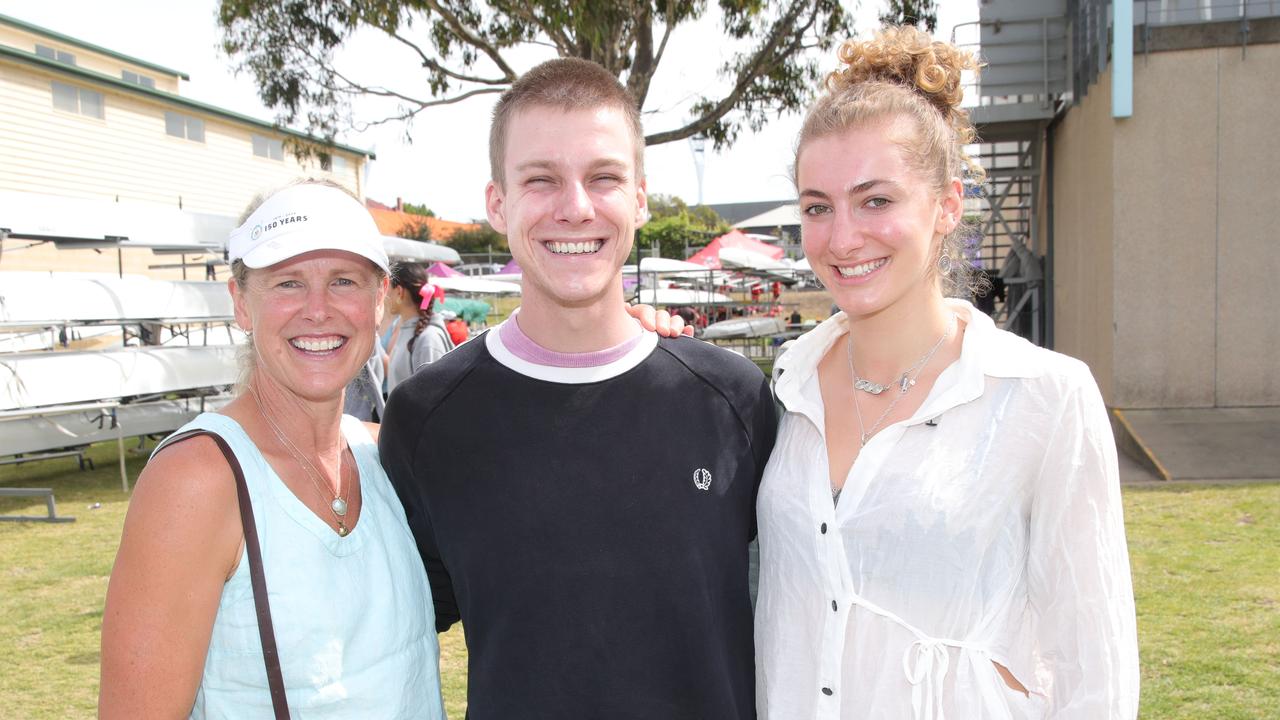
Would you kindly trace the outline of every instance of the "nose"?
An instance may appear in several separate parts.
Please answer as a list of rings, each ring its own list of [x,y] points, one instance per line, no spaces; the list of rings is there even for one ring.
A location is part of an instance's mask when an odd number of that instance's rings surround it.
[[[304,300],[303,315],[306,319],[318,322],[328,319],[330,312],[330,304],[331,300],[329,289],[324,283],[318,285],[308,286]]]
[[[574,224],[588,222],[594,218],[594,205],[591,197],[587,189],[581,182],[569,182],[564,185],[558,199],[555,217],[557,221]]]
[[[833,254],[839,257],[847,257],[853,255],[867,243],[862,229],[848,213],[837,210],[833,213],[830,228],[829,248]]]

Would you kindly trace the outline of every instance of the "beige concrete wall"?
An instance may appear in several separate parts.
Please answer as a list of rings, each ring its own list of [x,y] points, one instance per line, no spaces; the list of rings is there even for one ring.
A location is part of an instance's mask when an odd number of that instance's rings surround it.
[[[1280,73],[1280,44],[1251,45],[1245,58],[1238,48],[1215,49],[1219,67],[1218,104],[1220,117],[1217,195],[1218,217],[1216,399],[1218,406],[1280,405],[1280,130]]]
[[[329,176],[359,193],[363,157],[345,153],[345,169],[338,173],[323,173],[315,160],[300,165],[286,149],[283,161],[253,156],[251,135],[255,133],[282,138],[282,134],[166,103],[163,99],[140,96],[19,65],[0,62],[0,189],[73,197],[117,198],[181,207],[187,211],[237,216],[257,192],[275,187],[301,175]],[[52,108],[51,80],[89,87],[104,94],[104,119],[98,119]],[[165,110],[201,117],[205,125],[205,142],[197,142],[165,134]]]
[[[1134,59],[1134,116],[1114,122],[1115,262],[1115,405],[1127,408],[1214,406],[1216,262],[1218,153],[1217,50],[1210,49],[1157,53]]]
[[[1161,52],[1134,58],[1134,116],[1118,120],[1110,119],[1109,74],[1105,74],[1080,105],[1069,110],[1055,131],[1055,348],[1089,361],[1110,405],[1127,408],[1219,407],[1280,405],[1280,148],[1275,119],[1280,116],[1280,44],[1251,45],[1246,56],[1238,47]]]
[[[1113,240],[1113,134],[1109,108],[1110,78],[1104,75],[1077,107],[1071,108],[1052,135],[1054,162],[1054,348],[1088,362],[1108,404],[1115,404],[1113,337],[1111,328],[1114,275],[1112,250]]]

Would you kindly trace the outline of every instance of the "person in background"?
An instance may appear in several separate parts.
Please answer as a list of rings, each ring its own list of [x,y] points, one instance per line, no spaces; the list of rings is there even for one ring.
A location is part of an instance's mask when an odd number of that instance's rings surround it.
[[[962,73],[977,69],[972,56],[913,27],[885,29],[869,40],[845,42],[824,93],[809,110],[797,143],[795,170],[805,255],[841,310],[795,343],[775,364],[775,392],[785,411],[758,499],[761,569],[756,616],[758,703],[761,718],[1131,720],[1137,715],[1139,675],[1134,600],[1122,514],[1115,444],[1103,400],[1087,366],[998,329],[988,316],[945,292],[968,294],[962,223],[965,177],[981,180],[981,171],[964,152],[974,133],[960,102]]]
[[[430,276],[425,265],[420,263],[398,263],[391,270],[391,288],[387,298],[387,310],[393,317],[391,335],[388,347],[388,363],[386,375],[386,387],[388,395],[398,385],[422,367],[436,361],[455,346],[441,314],[437,310],[437,295],[443,297],[443,290],[430,283]]]
[[[445,323],[446,328],[455,346],[466,342],[470,336],[470,330],[465,320],[457,315]]]
[[[382,347],[381,340],[375,336],[375,346],[369,359],[359,373],[347,386],[344,393],[344,413],[352,416],[364,422],[379,422],[385,408],[384,388],[385,384],[385,372],[388,358]]]

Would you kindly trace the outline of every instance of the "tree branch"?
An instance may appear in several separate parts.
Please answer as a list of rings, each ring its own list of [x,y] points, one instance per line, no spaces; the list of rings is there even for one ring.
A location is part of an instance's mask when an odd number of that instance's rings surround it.
[[[816,3],[794,0],[788,11],[778,18],[770,30],[766,42],[761,45],[746,63],[742,65],[731,91],[707,112],[682,127],[649,135],[645,139],[646,145],[656,145],[683,139],[710,129],[736,105],[756,79],[781,62],[784,55],[781,47],[785,38],[788,51],[801,42],[815,21],[818,9]],[[794,24],[805,5],[809,5],[814,9],[806,23],[798,28]]]
[[[646,1],[634,28],[635,46],[635,54],[627,80],[627,88],[635,100],[638,107],[643,107],[653,74],[657,66],[655,62],[653,46],[652,15],[650,4]]]
[[[504,77],[498,78],[485,78],[463,74],[452,70],[444,66],[429,56],[415,43],[405,38],[398,33],[390,31],[386,31],[389,36],[404,45],[412,49],[419,57],[423,66],[460,81],[491,85],[507,84],[510,80]]]
[[[536,26],[546,35],[556,49],[559,56],[564,57],[572,55],[572,41],[558,28],[549,25],[532,10],[530,4],[518,0],[512,3],[496,1],[492,3],[495,8],[499,7],[509,14],[519,17]]]
[[[358,124],[352,123],[357,131],[362,131],[370,127],[411,119],[427,108],[458,103],[478,95],[499,93],[503,92],[505,88],[494,88],[488,87],[475,89],[454,97],[438,99],[426,102],[413,101],[417,106],[411,109],[406,110],[398,114]]]
[[[443,7],[435,0],[424,0],[424,4],[440,15],[449,26],[453,33],[459,38],[487,55],[504,74],[507,82],[513,82],[517,79],[518,75],[505,60],[499,51],[460,22],[457,16]]]

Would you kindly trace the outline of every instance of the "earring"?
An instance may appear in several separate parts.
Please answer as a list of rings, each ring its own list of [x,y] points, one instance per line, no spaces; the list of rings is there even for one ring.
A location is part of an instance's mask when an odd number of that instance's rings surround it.
[[[953,269],[953,260],[949,253],[943,252],[939,257],[937,264],[938,270],[944,276],[950,275]]]

